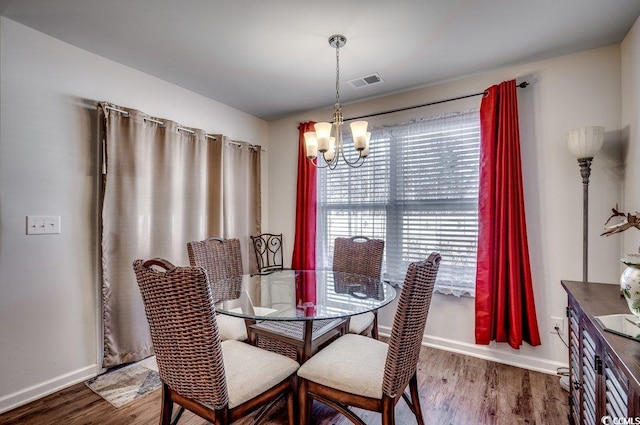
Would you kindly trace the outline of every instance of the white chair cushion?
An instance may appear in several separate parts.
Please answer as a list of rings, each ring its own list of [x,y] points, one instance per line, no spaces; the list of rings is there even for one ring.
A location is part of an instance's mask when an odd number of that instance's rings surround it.
[[[244,341],[248,339],[245,322],[244,319],[223,314],[216,314],[216,320],[219,331],[221,341],[231,340]]]
[[[323,349],[302,365],[298,371],[298,376],[322,385],[354,394],[380,399],[382,398],[382,387],[388,344],[378,340],[360,335],[348,334],[341,337]]]
[[[219,330],[221,341],[229,340],[246,341],[248,338],[246,327],[245,320],[241,318],[224,314],[217,314],[216,319]],[[275,309],[260,307],[252,307],[256,315],[265,316],[276,311]],[[236,308],[229,311],[235,311],[242,314],[242,308]]]
[[[229,400],[229,408],[233,408],[257,396],[281,382],[296,371],[299,365],[296,361],[276,353],[270,352],[245,343],[233,340],[228,340],[221,343]]]
[[[360,334],[371,325],[374,321],[374,314],[371,312],[355,315],[350,317],[349,333]]]

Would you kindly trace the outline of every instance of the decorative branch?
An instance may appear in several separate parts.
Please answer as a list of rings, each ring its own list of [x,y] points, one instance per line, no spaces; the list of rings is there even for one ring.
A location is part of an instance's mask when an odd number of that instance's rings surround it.
[[[625,217],[624,221],[620,223],[607,227],[605,227],[605,231],[601,235],[607,236],[618,233],[622,232],[632,227],[640,230],[640,212],[635,212],[635,214],[619,212],[617,203],[615,208],[612,208],[612,215],[605,221],[605,226],[615,217]]]

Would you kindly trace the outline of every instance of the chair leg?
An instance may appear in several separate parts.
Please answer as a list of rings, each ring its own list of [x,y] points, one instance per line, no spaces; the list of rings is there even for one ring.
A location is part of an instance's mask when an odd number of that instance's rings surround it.
[[[412,377],[409,382],[409,386],[413,407],[413,411],[416,417],[418,425],[424,425],[424,419],[423,421],[422,411],[420,403],[418,387],[417,378],[417,372]]]
[[[299,414],[299,425],[308,425],[310,419],[311,413],[311,409],[313,400],[309,397],[307,392],[308,388],[307,381],[304,379],[298,379],[298,390],[299,400],[298,404]]]
[[[177,425],[185,409],[184,406],[180,406],[178,410],[171,420],[171,425]]]
[[[230,424],[229,419],[229,409],[227,408],[222,408],[224,409],[216,410],[214,412],[214,423],[217,425],[228,425]]]
[[[378,311],[376,310],[373,311],[374,318],[372,331],[371,331],[373,339],[379,340],[378,327]]]
[[[160,421],[160,425],[170,425],[171,421],[173,406],[173,402],[171,399],[169,387],[163,383],[162,392],[162,401]]]
[[[395,425],[395,404],[394,400],[388,397],[383,396],[382,410],[381,415],[382,413],[382,425]]]
[[[295,425],[295,419],[294,402],[293,389],[290,389],[287,395],[287,404],[288,424],[291,425]]]

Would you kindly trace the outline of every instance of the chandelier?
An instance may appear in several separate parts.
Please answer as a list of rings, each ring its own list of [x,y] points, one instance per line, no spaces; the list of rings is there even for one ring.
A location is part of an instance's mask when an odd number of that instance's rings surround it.
[[[339,49],[346,44],[346,36],[336,34],[328,38],[330,46],[336,49],[336,101],[334,106],[333,123],[325,122],[319,122],[314,125],[315,131],[304,133],[305,148],[307,157],[315,167],[335,169],[341,156],[347,165],[356,168],[361,166],[369,154],[369,144],[371,133],[367,131],[368,122],[364,121],[357,121],[350,123],[354,147],[357,152],[357,158],[350,160],[346,157],[343,143],[342,128],[344,123],[339,96]]]

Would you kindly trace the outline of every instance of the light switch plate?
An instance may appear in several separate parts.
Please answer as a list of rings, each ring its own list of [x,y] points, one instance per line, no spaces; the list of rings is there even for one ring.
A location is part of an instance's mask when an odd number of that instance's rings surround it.
[[[28,235],[47,234],[61,234],[61,217],[57,216],[29,215],[27,218],[27,228],[26,232]]]

